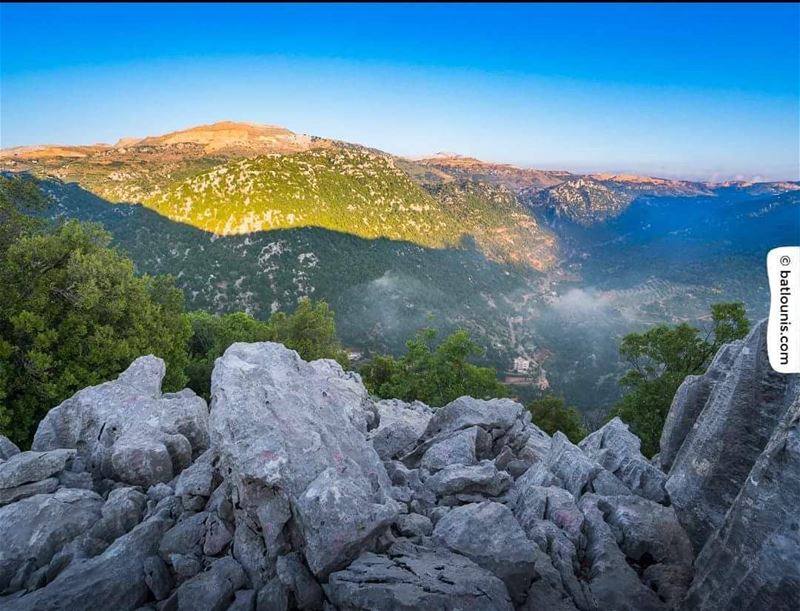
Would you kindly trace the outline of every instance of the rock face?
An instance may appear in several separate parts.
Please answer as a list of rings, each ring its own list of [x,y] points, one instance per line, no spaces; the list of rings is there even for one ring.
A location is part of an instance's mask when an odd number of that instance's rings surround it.
[[[753,330],[740,346],[723,348],[707,383],[711,390],[706,401],[676,454],[666,485],[673,504],[697,551],[701,549],[711,534],[722,527],[727,512],[746,480],[755,463],[800,390],[800,377],[776,373],[769,365],[766,344],[766,320]],[[682,413],[690,411],[681,402],[679,393],[671,411]],[[720,361],[732,361],[725,376],[719,371]],[[667,439],[675,437],[670,432],[664,431]]]
[[[763,608],[779,610],[800,608],[800,519],[797,502],[800,497],[800,400],[796,400],[758,459],[728,512],[723,526],[705,545],[697,560],[698,571],[687,599],[687,608],[708,610],[726,608]]]
[[[33,451],[23,452],[0,437],[0,608],[12,610],[302,610],[317,611],[412,610],[639,611],[800,608],[800,540],[797,511],[800,494],[800,401],[796,376],[778,376],[765,367],[757,328],[748,340],[724,347],[705,376],[689,379],[675,399],[662,442],[660,464],[672,466],[668,475],[641,456],[639,440],[616,418],[575,446],[561,432],[549,437],[531,422],[529,412],[513,401],[461,398],[439,409],[396,401],[372,402],[358,376],[329,361],[306,362],[279,344],[233,344],[217,362],[212,377],[212,409],[189,391],[162,396],[163,362],[150,356],[139,359],[115,381],[82,391],[49,412],[37,432]],[[721,449],[714,435],[728,440]]]
[[[768,364],[765,336],[767,322],[761,322],[744,341],[723,346],[705,376],[688,380],[675,396],[662,438],[661,460],[669,464],[670,452],[676,452],[666,485],[677,514],[698,552],[693,583],[681,607],[687,610],[738,609],[796,609],[800,607],[800,522],[797,508],[800,501],[800,376],[777,374]]]
[[[365,553],[346,569],[332,575],[325,590],[332,604],[341,611],[371,610],[378,611],[446,610],[471,609],[482,611],[501,611],[513,609],[503,582],[465,557],[445,550],[418,547],[411,544],[396,544],[385,554]]]
[[[161,382],[165,374],[165,363],[156,357],[140,357],[114,381],[84,389],[49,412],[39,425],[32,446],[33,450],[46,451],[61,448],[78,448],[94,478],[105,478],[145,487],[155,483],[169,481],[208,447],[207,405],[189,389],[178,393],[161,395]]]
[[[334,364],[304,363],[297,354],[276,343],[232,345],[217,362],[212,377],[213,405],[211,419],[212,444],[232,485],[238,508],[236,515],[237,528],[251,522],[259,524],[265,535],[264,555],[273,556],[288,548],[293,534],[302,541],[306,561],[314,574],[321,578],[349,563],[395,519],[400,509],[390,495],[391,483],[376,451],[366,438],[367,427],[374,408],[359,381]]]

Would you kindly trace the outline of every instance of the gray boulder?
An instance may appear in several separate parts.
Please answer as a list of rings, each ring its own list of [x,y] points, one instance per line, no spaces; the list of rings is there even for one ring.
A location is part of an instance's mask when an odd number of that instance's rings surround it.
[[[10,458],[14,455],[20,452],[19,448],[10,440],[6,437],[0,434],[0,461],[8,460]]]
[[[495,502],[488,501],[480,504],[470,504],[455,508],[438,521],[432,535],[435,543],[465,556],[503,580],[513,601],[520,603],[524,601],[534,573],[535,559],[535,545],[529,540],[509,509],[505,506]]]
[[[800,392],[800,377],[777,373],[769,365],[766,344],[766,321],[762,321],[748,336],[730,367],[728,375],[714,386],[704,407],[675,458],[666,487],[676,511],[696,550],[700,550],[711,534],[722,527],[726,513],[742,487],[756,460],[766,446],[776,427]]]
[[[213,456],[210,451],[206,451],[189,467],[182,471],[175,481],[174,494],[178,496],[186,497],[193,496],[210,497],[213,490],[214,470],[212,464]]]
[[[433,527],[432,521],[427,517],[423,515],[415,513],[401,514],[397,519],[395,526],[399,534],[404,537],[420,542],[423,538],[428,536],[432,533]]]
[[[800,518],[797,513],[800,502],[800,399],[797,399],[759,457],[725,517],[723,525],[708,541],[696,560],[696,574],[683,608],[704,611],[720,609],[761,609],[775,611],[788,611],[800,608]]]
[[[183,516],[176,524],[165,533],[160,542],[158,549],[161,557],[168,561],[175,555],[201,557],[206,533],[206,525],[207,513],[202,512],[196,514]]]
[[[552,599],[558,593],[561,598],[568,597],[578,607],[582,609],[592,608],[589,603],[592,599],[591,593],[585,580],[583,551],[585,547],[585,541],[581,539],[580,554],[579,558],[579,550],[568,537],[566,533],[549,520],[537,520],[527,524],[524,528],[529,539],[536,543],[540,551],[544,553],[548,559],[548,563],[542,565],[539,561],[543,557],[537,554],[537,572],[541,567],[543,576],[549,576],[546,583],[545,593],[548,599]],[[553,575],[558,575],[558,581],[552,579]],[[556,593],[548,591],[555,588]]]
[[[495,458],[504,448],[509,447],[515,455],[523,450],[531,434],[530,413],[518,403],[507,399],[480,400],[469,397],[460,397],[447,405],[436,410],[421,439],[429,444],[436,438],[443,438],[459,431],[473,427],[478,427],[487,434],[487,447],[483,452],[479,452],[478,458]]]
[[[111,491],[105,503],[101,509],[101,519],[92,526],[91,534],[96,538],[111,542],[128,532],[142,520],[146,504],[146,496],[134,488],[128,487],[122,487]]]
[[[204,401],[188,390],[162,396],[160,388],[165,372],[164,361],[155,357],[139,357],[116,380],[82,390],[50,411],[40,423],[32,445],[33,450],[44,451],[60,448],[79,448],[95,478],[105,478],[145,487],[170,480],[208,447],[207,419],[208,409]]]
[[[641,442],[617,416],[601,428],[589,435],[578,445],[586,454],[619,479],[627,489],[645,498],[661,503],[667,503],[667,496],[665,488],[666,476],[663,472],[649,462],[640,452]]]
[[[370,431],[369,436],[375,449],[382,460],[389,460],[402,456],[411,451],[424,432],[432,415],[432,410],[421,402],[406,403],[396,399],[378,401],[375,406],[379,415],[379,421],[378,426]]]
[[[235,592],[234,596],[234,600],[228,608],[227,611],[255,611],[255,608],[257,600],[257,594],[254,590],[246,589]]]
[[[676,392],[662,430],[658,458],[658,465],[665,473],[670,470],[677,454],[705,405],[713,388],[728,375],[734,362],[744,344],[744,340],[738,340],[722,346],[703,375],[687,376]]]
[[[528,424],[525,428],[527,438],[523,447],[513,456],[504,470],[508,471],[515,478],[520,476],[526,472],[533,465],[542,461],[549,451],[551,443],[551,437],[546,433],[533,424]]]
[[[153,555],[144,559],[143,563],[144,579],[147,586],[157,600],[163,600],[167,598],[171,592],[174,586],[172,578],[166,565],[160,557]]]
[[[6,611],[58,611],[66,608],[72,611],[96,611],[100,609],[112,609],[122,611],[135,609],[151,599],[151,593],[147,583],[145,571],[145,560],[154,554],[159,540],[171,522],[169,516],[159,515],[147,520],[116,541],[101,554],[92,558],[74,560],[47,585],[21,597],[9,597],[0,600],[0,607]],[[86,491],[71,490],[70,493],[86,493]]]
[[[0,593],[8,588],[18,571],[28,562],[32,571],[47,565],[55,554],[67,543],[87,531],[101,517],[102,498],[94,492],[76,489],[63,489],[51,494],[43,494],[30,497],[0,508],[0,532],[2,536],[0,547]]]
[[[76,454],[75,450],[58,449],[44,452],[23,452],[12,455],[9,459],[0,464],[0,489],[8,489],[17,487],[27,483],[36,482],[47,478],[65,469],[67,464]]]
[[[179,611],[225,611],[234,600],[236,591],[240,589],[246,584],[247,580],[245,573],[240,564],[230,556],[215,561],[208,570],[199,574],[182,584],[172,595],[166,604],[168,608],[173,608]]]
[[[303,362],[295,352],[275,343],[233,344],[216,363],[212,377],[211,443],[220,460],[220,468],[229,480],[238,500],[237,531],[250,519],[265,532],[265,550],[281,552],[284,527],[292,528],[302,540],[306,560],[313,573],[321,578],[351,561],[394,521],[399,507],[391,497],[391,483],[380,459],[366,437],[369,407],[364,404],[364,394],[355,388],[356,378],[343,379],[341,370],[326,365],[323,376],[318,366]],[[256,587],[263,585],[264,566],[248,569]],[[252,540],[249,547],[257,558],[258,541]],[[263,576],[255,579],[255,571]]]
[[[480,495],[494,497],[501,495],[511,486],[513,480],[507,473],[498,471],[492,461],[487,460],[475,465],[468,466],[460,465],[450,465],[434,474],[425,481],[426,487],[431,490],[439,497],[462,494]]]
[[[627,496],[603,497],[597,504],[603,511],[605,520],[615,535],[619,548],[625,555],[630,565],[639,568],[641,580],[653,590],[671,607],[675,607],[683,598],[692,579],[692,564],[694,556],[690,541],[678,521],[673,509],[639,497]]]
[[[610,526],[605,522],[601,497],[588,493],[580,500],[579,505],[584,514],[585,524],[586,545],[583,554],[583,560],[588,566],[586,578],[591,597],[597,609],[613,609],[617,611],[665,611],[667,607],[654,591],[644,584],[635,570],[628,562],[624,553],[619,549],[616,537]]]
[[[538,611],[542,609],[549,611],[579,611],[572,598],[564,589],[560,575],[553,565],[550,558],[541,550],[537,547],[534,551],[535,565],[532,582],[523,605],[518,608],[524,611]]]
[[[571,443],[567,437],[559,431],[553,435],[550,449],[544,460],[546,466],[558,479],[562,486],[577,499],[590,490],[590,485],[595,477],[602,469],[600,465],[591,459],[577,446]]]
[[[353,371],[345,371],[337,361],[329,359],[321,359],[306,363],[308,367],[319,379],[325,379],[329,389],[322,392],[333,391],[339,399],[340,406],[355,428],[365,434],[378,426],[380,416],[378,411],[363,383],[359,374]]]
[[[527,532],[536,527],[539,520],[548,520],[563,530],[576,547],[580,544],[584,519],[583,514],[578,508],[572,495],[564,489],[554,486],[540,486],[530,485],[521,489],[514,499],[512,506],[514,514],[523,529]]]
[[[277,577],[275,577],[265,584],[258,592],[256,598],[256,611],[288,611],[289,607],[289,594],[285,587]]]
[[[276,569],[278,577],[287,591],[293,595],[296,608],[306,611],[314,611],[322,608],[324,597],[322,589],[312,575],[302,559],[302,555],[297,552],[294,552],[278,558]]]
[[[13,488],[0,489],[0,506],[6,505],[31,496],[42,494],[48,494],[53,492],[59,487],[59,479],[51,477],[43,480],[21,485]]]
[[[451,465],[473,465],[476,461],[476,446],[480,429],[476,427],[471,427],[443,437],[437,437],[435,442],[426,449],[419,462],[419,466],[432,472],[440,470]]]
[[[211,513],[205,523],[206,530],[203,545],[203,553],[207,556],[215,556],[221,554],[232,540],[233,536],[230,525],[216,513]]]
[[[363,554],[345,569],[331,574],[324,588],[327,597],[339,611],[361,611],[367,609],[374,611],[454,611],[464,609],[479,611],[509,611],[513,608],[505,586],[502,581],[464,556],[442,549],[431,549],[407,543],[397,543],[384,556],[369,552]]]

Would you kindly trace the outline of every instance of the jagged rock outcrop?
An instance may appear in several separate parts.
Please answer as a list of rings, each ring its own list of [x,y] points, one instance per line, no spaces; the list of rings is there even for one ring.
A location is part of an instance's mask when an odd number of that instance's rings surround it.
[[[797,508],[800,495],[800,400],[796,400],[759,457],[727,514],[723,525],[706,544],[697,559],[697,573],[686,603],[686,608],[709,610],[727,608],[762,608],[780,611],[800,608],[800,515]]]
[[[439,409],[396,401],[373,402],[358,378],[331,361],[306,362],[278,343],[233,344],[215,364],[210,411],[192,392],[161,395],[162,361],[151,357],[136,360],[117,380],[81,391],[48,414],[37,432],[33,452],[21,452],[1,438],[0,442],[0,608],[19,611],[67,609],[234,610],[523,610],[586,611],[629,610],[794,609],[800,602],[800,542],[795,508],[800,498],[800,405],[794,376],[773,377],[749,351],[760,339],[758,331],[739,346],[725,347],[702,382],[709,390],[701,407],[702,392],[678,394],[660,460],[676,454],[669,477],[641,455],[639,440],[616,418],[575,446],[559,432],[551,438],[532,423],[529,412],[513,401],[461,398]],[[748,401],[753,413],[742,443],[709,454],[711,469],[751,464],[738,486],[704,482],[693,448],[711,444],[706,429],[733,436],[718,414],[730,414],[741,426]],[[704,542],[697,539],[698,523],[720,529]],[[697,509],[672,500],[695,498]]]
[[[661,442],[661,464],[669,464],[669,455],[675,453],[666,486],[680,520],[697,550],[694,580],[681,608],[686,610],[751,609],[787,610],[800,608],[800,522],[797,511],[800,500],[800,375],[777,374],[769,365],[766,348],[766,321],[760,322],[745,340],[722,346],[706,375],[687,379],[674,399]]]
[[[88,470],[95,478],[103,478],[146,487],[158,482],[168,482],[208,447],[208,411],[205,401],[189,390],[161,395],[161,383],[166,372],[163,360],[153,357],[140,357],[114,381],[84,389],[49,412],[39,425],[32,444],[32,450],[44,451],[66,448],[79,448]]]
[[[362,550],[371,548],[376,537],[396,518],[399,508],[391,496],[391,483],[378,455],[365,435],[375,409],[356,375],[345,373],[336,363],[304,363],[297,354],[276,343],[232,345],[216,363],[212,377],[213,405],[210,424],[213,449],[219,455],[221,467],[233,489],[236,529],[255,526],[263,535],[262,541],[234,542],[234,556],[241,559],[257,586],[263,585],[274,570],[270,565],[278,556],[290,551],[293,539],[301,543],[307,564],[319,578],[350,563]],[[253,555],[255,546],[256,555],[266,559],[254,564],[243,557]]]
[[[743,485],[755,463],[800,390],[800,377],[781,374],[773,370],[769,364],[766,343],[766,320],[753,330],[740,346],[726,347],[717,362],[728,359],[731,363],[723,377],[716,367],[710,374],[716,381],[709,381],[712,390],[675,456],[666,484],[672,502],[697,551],[701,549],[710,536],[722,527],[727,512]],[[678,412],[684,411],[679,394],[672,410]],[[664,432],[667,439],[673,435]]]

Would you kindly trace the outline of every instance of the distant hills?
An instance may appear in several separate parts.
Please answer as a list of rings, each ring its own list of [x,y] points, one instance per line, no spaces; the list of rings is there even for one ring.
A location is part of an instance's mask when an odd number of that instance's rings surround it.
[[[328,300],[336,311],[339,330],[348,346],[366,353],[397,351],[420,326],[465,327],[488,349],[483,360],[505,371],[517,355],[532,359],[531,387],[514,387],[514,392],[534,394],[548,385],[586,410],[604,407],[618,395],[618,342],[623,333],[662,321],[699,320],[714,301],[745,300],[753,318],[765,315],[768,294],[763,260],[770,247],[796,241],[800,228],[800,184],[732,182],[717,184],[646,177],[543,171],[446,154],[420,159],[403,158],[363,146],[300,134],[275,126],[222,122],[157,136],[121,139],[115,144],[22,147],[0,151],[0,170],[35,174],[58,201],[50,215],[102,222],[143,272],[172,274],[184,289],[189,306],[216,311],[243,309],[260,316],[291,306],[303,294]]]
[[[283,127],[226,121],[156,136],[121,139],[113,145],[19,147],[0,151],[0,167],[5,170],[25,171],[78,184],[112,203],[141,203],[174,220],[223,235],[302,226],[316,226],[345,231],[364,237],[413,238],[425,245],[455,245],[463,234],[477,236],[487,230],[513,231],[516,222],[498,225],[499,216],[525,213],[525,207],[538,208],[587,224],[615,217],[639,196],[709,196],[721,189],[775,194],[800,189],[800,184],[728,182],[720,185],[637,176],[579,175],[563,171],[543,171],[448,154],[413,160],[405,159],[362,146],[295,133]],[[463,190],[464,183],[488,185],[468,198],[453,198],[450,190]],[[499,208],[500,215],[480,213],[486,207]],[[489,185],[509,191],[513,197],[504,197]],[[449,198],[443,207],[438,196]],[[502,249],[493,244],[494,253]]]

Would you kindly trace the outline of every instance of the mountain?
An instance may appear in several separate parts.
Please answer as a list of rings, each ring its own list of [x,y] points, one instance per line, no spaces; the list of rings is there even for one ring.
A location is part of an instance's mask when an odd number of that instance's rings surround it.
[[[299,135],[283,128],[224,122],[153,137],[123,141],[114,146],[70,147],[67,155],[64,147],[5,151],[0,158],[2,168],[75,183],[113,203],[140,203],[170,219],[223,236],[281,229],[317,227],[370,239],[383,238],[409,241],[424,247],[455,248],[469,238],[494,260],[527,265],[542,270],[555,261],[554,238],[541,228],[514,196],[491,183],[466,189],[463,184],[426,184],[414,180],[391,155],[356,145]]]
[[[14,171],[27,171],[39,176],[54,177],[67,182],[75,182],[113,203],[138,203],[161,192],[171,184],[232,160],[267,154],[285,154],[332,146],[332,141],[296,134],[284,128],[243,123],[222,122],[210,125],[200,126],[164,135],[139,138],[123,138],[115,145],[22,147],[0,151],[0,163],[3,169]]]
[[[596,175],[571,177],[553,186],[544,189],[528,188],[520,195],[530,206],[542,208],[552,216],[566,218],[584,225],[599,223],[618,216],[632,202],[639,197],[648,196],[667,197],[688,197],[712,194],[711,190],[707,184],[647,177],[602,175]]]
[[[545,171],[527,168],[522,168],[512,165],[491,163],[450,153],[442,153],[433,157],[419,159],[412,162],[406,160],[406,168],[410,169],[414,176],[414,166],[430,173],[429,177],[418,171],[415,177],[422,181],[429,180],[446,182],[453,179],[462,179],[487,182],[504,186],[517,193],[525,188],[540,189],[558,184],[571,176],[567,171]]]
[[[25,147],[0,152],[0,170],[37,174],[58,203],[47,215],[102,222],[142,272],[173,275],[184,290],[189,307],[221,312],[241,309],[262,317],[293,306],[301,295],[327,300],[336,312],[338,329],[347,347],[366,355],[403,350],[404,342],[421,327],[434,326],[445,332],[463,326],[487,349],[481,360],[506,373],[517,356],[530,364],[526,375],[508,371],[514,393],[527,398],[549,388],[585,410],[601,412],[619,395],[619,342],[623,334],[662,322],[690,321],[701,325],[711,302],[742,300],[753,319],[766,315],[769,295],[763,261],[769,248],[795,242],[800,231],[799,183],[704,183],[645,177],[542,171],[445,154],[423,159],[406,159],[355,144],[296,134],[284,128],[225,122],[157,136],[121,140],[115,145]]]

